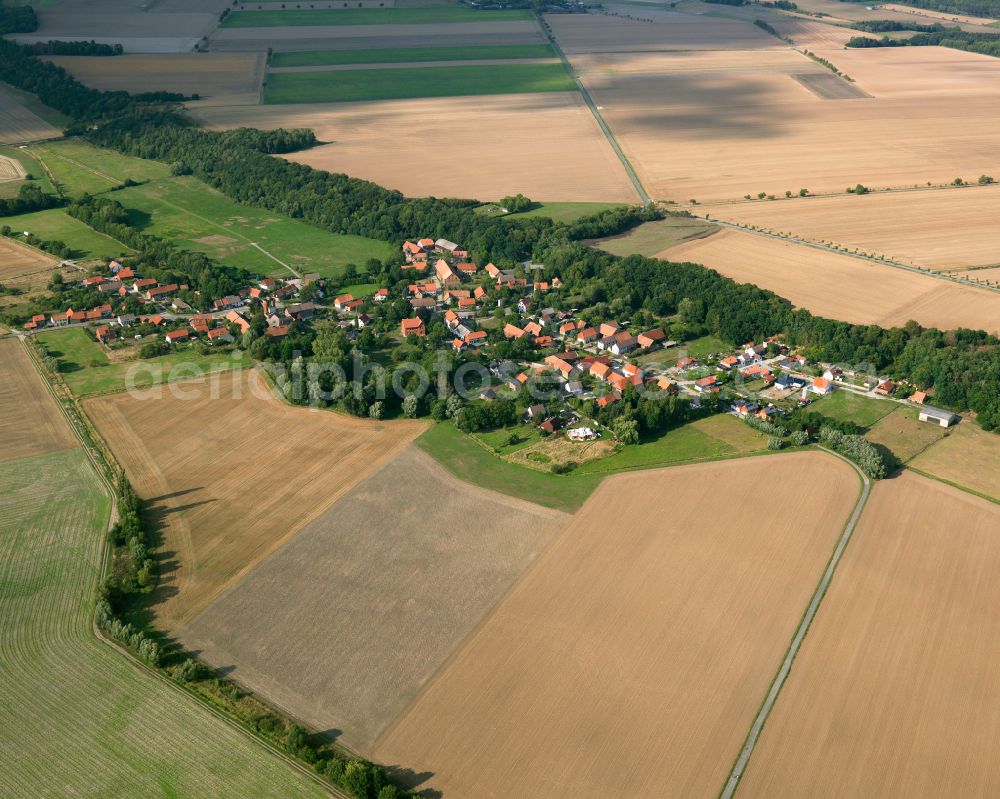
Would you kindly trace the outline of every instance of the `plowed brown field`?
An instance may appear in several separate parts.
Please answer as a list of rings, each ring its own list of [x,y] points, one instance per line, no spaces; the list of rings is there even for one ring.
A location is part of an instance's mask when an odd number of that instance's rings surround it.
[[[218,377],[216,399],[206,381],[180,385],[155,400],[124,394],[87,401],[84,405],[163,532],[164,550],[174,562],[166,564],[159,591],[162,602],[155,607],[158,624],[170,629],[194,615],[218,594],[392,456],[425,428],[423,422],[380,423],[290,406],[272,397],[257,374]]]
[[[741,781],[738,796],[742,799],[781,797],[983,797],[1000,795],[1000,775],[994,755],[1000,735],[1000,687],[996,667],[1000,654],[1000,615],[996,611],[1000,565],[1000,506],[908,472],[877,485]]]
[[[340,499],[292,540],[178,632],[182,641],[216,665],[234,666],[233,676],[317,728],[342,730],[342,740],[356,747],[368,747],[379,733],[409,705],[416,693],[490,610],[569,519],[568,515],[459,482],[421,450],[411,446]]]
[[[900,326],[911,320],[943,329],[966,327],[982,328],[992,332],[1000,332],[1000,293],[873,263],[844,254],[819,249],[758,234],[724,228],[717,234],[668,249],[657,256],[674,261],[689,261],[706,265],[739,282],[750,283],[769,289],[818,315],[860,324]]]
[[[116,57],[64,56],[49,57],[51,61],[62,67],[87,86],[108,91],[124,90],[133,93],[152,91],[171,91],[188,95],[199,94],[203,102],[215,105],[257,103],[266,59],[263,53],[176,53],[172,54],[130,54]]]
[[[860,483],[850,466],[822,453],[798,453],[615,476],[606,480],[504,602],[373,749],[380,762],[403,764],[428,776],[420,787],[437,789],[450,799],[545,797],[549,799],[632,799],[636,797],[716,797],[856,498]],[[760,502],[760,486],[775,486],[782,502]]]

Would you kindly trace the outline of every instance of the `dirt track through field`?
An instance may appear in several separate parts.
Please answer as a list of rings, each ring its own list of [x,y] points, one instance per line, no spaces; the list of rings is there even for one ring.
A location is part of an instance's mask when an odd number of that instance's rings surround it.
[[[614,476],[607,479],[505,601],[374,748],[373,755],[382,762],[400,763],[430,776],[419,787],[441,790],[448,799],[510,798],[532,796],[614,799],[640,796],[716,798],[858,493],[854,470],[824,453],[798,453]],[[760,502],[759,488],[778,487],[782,502]]]
[[[205,382],[178,383],[162,390],[156,400],[126,393],[87,401],[84,406],[122,465],[164,537],[164,551],[169,555],[155,612],[158,624],[170,630],[183,623],[362,479],[375,470],[425,428],[418,422],[382,423],[290,406],[272,397],[260,377],[234,371]]]
[[[1000,656],[1000,617],[995,611],[997,595],[995,576],[1000,567],[1000,506],[905,471],[900,477],[879,482],[736,794],[742,799],[809,796],[821,799],[850,796],[966,797],[998,795],[1000,775],[992,755],[1000,735],[1000,717],[992,711],[1000,700],[995,664]]]

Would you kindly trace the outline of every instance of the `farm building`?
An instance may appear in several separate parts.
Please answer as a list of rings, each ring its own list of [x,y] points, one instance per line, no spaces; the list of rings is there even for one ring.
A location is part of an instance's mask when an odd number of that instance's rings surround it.
[[[919,421],[928,422],[939,425],[940,427],[947,428],[957,420],[957,415],[949,411],[925,405],[919,410]]]

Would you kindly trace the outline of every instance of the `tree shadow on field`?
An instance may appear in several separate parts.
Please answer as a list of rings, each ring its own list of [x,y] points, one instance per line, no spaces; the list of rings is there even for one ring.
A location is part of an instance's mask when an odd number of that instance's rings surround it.
[[[382,766],[392,779],[412,789],[416,790],[421,784],[425,783],[435,775],[430,771],[418,772],[409,768],[397,765],[382,764]],[[439,799],[445,795],[439,790],[431,788],[416,791],[417,795],[426,799]]]
[[[598,105],[605,105],[619,121],[611,127],[623,127],[635,133],[649,134],[656,131],[673,137],[697,139],[716,137],[724,139],[771,138],[782,135],[789,124],[801,118],[800,105],[781,100],[781,92],[776,90],[775,79],[793,81],[789,75],[779,73],[766,76],[739,72],[727,80],[700,73],[595,75],[586,81]]]

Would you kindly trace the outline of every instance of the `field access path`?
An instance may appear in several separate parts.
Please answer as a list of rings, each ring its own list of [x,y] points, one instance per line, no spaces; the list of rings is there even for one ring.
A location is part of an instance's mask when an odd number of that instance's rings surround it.
[[[945,273],[929,271],[890,260],[855,252],[846,251],[833,246],[794,236],[775,233],[736,223],[713,219],[707,213],[704,219],[718,226],[829,252],[834,254],[843,255],[880,265],[913,273],[925,277],[935,278],[949,282],[962,284],[972,287],[1000,293],[1000,287],[990,286],[964,278]]]
[[[577,74],[569,60],[544,20],[540,15],[536,15],[539,27],[561,60],[565,68],[572,77],[584,101],[622,165],[629,179],[644,205],[651,205],[653,201],[620,146],[615,136],[594,102],[589,92]]]
[[[744,744],[720,795],[720,799],[732,799],[738,789],[740,780],[745,770],[767,720],[786,680],[804,639],[813,621],[866,505],[871,491],[871,481],[854,462],[821,445],[820,449],[842,460],[851,466],[861,479],[862,489],[832,555],[791,641],[785,657],[756,716]]]

